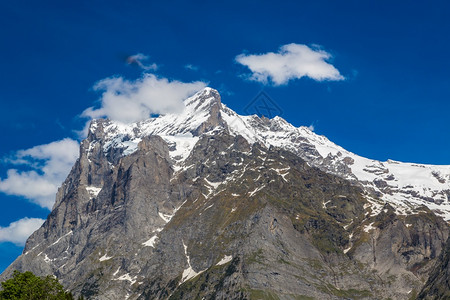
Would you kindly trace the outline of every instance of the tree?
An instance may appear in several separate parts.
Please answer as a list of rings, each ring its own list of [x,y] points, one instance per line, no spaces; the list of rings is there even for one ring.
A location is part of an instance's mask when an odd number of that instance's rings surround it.
[[[0,293],[0,300],[72,300],[74,299],[71,293],[65,292],[63,287],[54,276],[49,275],[43,278],[39,277],[28,271],[22,273],[16,270],[13,274],[13,277],[1,283],[3,289]]]

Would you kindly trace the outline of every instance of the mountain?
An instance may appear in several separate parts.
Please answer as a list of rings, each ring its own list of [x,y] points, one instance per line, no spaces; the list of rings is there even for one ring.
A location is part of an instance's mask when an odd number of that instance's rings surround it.
[[[449,229],[447,221],[450,217],[450,166],[429,166],[391,161],[381,162],[364,158],[347,151],[304,127],[296,128],[278,116],[272,119],[239,115],[222,103],[217,90],[206,88],[185,101],[183,113],[163,115],[133,124],[123,124],[108,120],[92,120],[87,138],[81,143],[80,157],[57,193],[54,207],[43,226],[28,239],[23,253],[0,277],[7,279],[15,269],[32,271],[37,274],[53,274],[75,294],[91,299],[404,299],[415,297],[440,266],[438,258],[445,255]]]

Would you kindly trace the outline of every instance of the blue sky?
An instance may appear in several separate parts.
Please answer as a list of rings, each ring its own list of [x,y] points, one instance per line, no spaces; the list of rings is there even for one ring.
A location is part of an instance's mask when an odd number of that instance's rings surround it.
[[[239,113],[244,114],[246,106],[263,89],[281,110],[282,117],[297,126],[313,126],[316,133],[324,135],[346,149],[363,156],[384,161],[388,159],[431,164],[450,164],[449,114],[450,110],[450,4],[444,1],[343,1],[228,1],[221,3],[206,1],[157,1],[35,1],[0,1],[0,128],[1,136],[0,191],[0,272],[22,252],[23,237],[16,236],[15,244],[11,242],[21,229],[36,226],[36,219],[46,219],[50,198],[29,191],[22,196],[11,187],[5,187],[5,181],[12,176],[7,170],[15,169],[19,182],[27,175],[29,182],[43,178],[55,183],[66,175],[67,163],[76,149],[77,131],[82,129],[87,119],[79,117],[88,107],[101,108],[102,91],[93,87],[99,82],[114,75],[135,84],[147,73],[172,82],[176,80],[182,83],[202,82],[221,91],[223,102]],[[260,77],[237,58],[258,55],[258,63],[268,63],[260,56],[271,52],[278,58],[285,58],[289,51],[280,54],[280,47],[291,44],[305,46],[313,52],[325,54],[314,62],[325,66],[322,79],[310,73],[295,73],[277,82],[270,76],[284,71],[268,68]],[[55,155],[55,151],[69,146],[68,157]],[[126,58],[138,54],[140,67]]]

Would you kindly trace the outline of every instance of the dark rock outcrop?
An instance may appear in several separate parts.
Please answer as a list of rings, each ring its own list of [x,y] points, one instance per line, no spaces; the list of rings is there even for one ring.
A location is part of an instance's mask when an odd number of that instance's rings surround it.
[[[434,269],[431,273],[424,287],[416,299],[434,299],[432,300],[450,299],[450,239],[449,239],[444,250],[442,252]]]

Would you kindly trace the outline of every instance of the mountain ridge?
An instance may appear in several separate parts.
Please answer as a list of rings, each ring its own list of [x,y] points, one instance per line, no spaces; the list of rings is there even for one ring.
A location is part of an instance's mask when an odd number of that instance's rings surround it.
[[[28,239],[23,253],[0,277],[5,278],[15,269],[32,271],[38,274],[53,274],[76,295],[82,295],[90,299],[217,299],[295,299],[299,297],[342,299],[404,299],[418,293],[438,261],[449,235],[448,224],[421,203],[409,208],[411,213],[398,208],[398,202],[379,199],[387,195],[396,197],[392,187],[373,180],[359,181],[352,168],[360,159],[304,127],[296,128],[279,117],[272,119],[238,115],[221,103],[219,92],[207,87],[185,101],[186,110],[177,115],[167,115],[132,124],[123,124],[108,120],[93,120],[87,137],[80,145],[80,157],[58,192],[54,207],[43,226]],[[385,181],[392,171],[385,172],[382,165],[375,164],[361,174]],[[438,187],[445,191],[448,175],[442,171],[443,182]],[[416,167],[428,174],[434,168]],[[405,193],[413,199],[424,196]],[[431,180],[439,180],[431,174]]]
[[[372,194],[386,202],[392,203],[400,213],[406,214],[408,210],[424,205],[431,209],[446,220],[450,220],[450,165],[431,165],[401,162],[390,160],[383,162],[365,158],[350,152],[328,140],[325,136],[319,136],[304,126],[295,127],[277,115],[274,119],[260,118],[256,115],[248,116],[239,115],[222,103],[218,92],[211,88],[206,88],[184,101],[186,108],[181,114],[171,114],[131,124],[122,124],[111,121],[106,129],[106,139],[110,133],[116,140],[111,142],[115,148],[123,148],[126,155],[135,150],[140,136],[151,135],[160,135],[170,144],[182,143],[186,145],[183,153],[174,152],[173,157],[181,154],[181,161],[186,158],[196,141],[196,137],[209,130],[220,128],[233,135],[241,135],[251,143],[258,142],[268,147],[273,146],[283,148],[297,154],[308,162],[315,166],[354,182],[363,182],[363,186]],[[132,140],[123,142],[117,141],[118,132],[126,139]],[[90,131],[95,130],[97,122],[105,122],[93,120]]]

